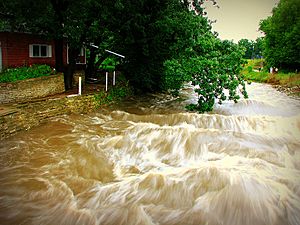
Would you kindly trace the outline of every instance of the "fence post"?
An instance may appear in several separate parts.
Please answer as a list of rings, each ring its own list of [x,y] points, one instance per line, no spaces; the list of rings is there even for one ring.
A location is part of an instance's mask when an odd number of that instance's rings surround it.
[[[79,84],[78,95],[81,95],[82,91],[82,85],[81,81],[82,79],[80,75],[79,78],[79,82],[78,80]]]
[[[108,72],[106,72],[106,89],[104,90],[108,91]]]
[[[115,84],[116,72],[114,70],[113,75],[113,86],[115,86]]]

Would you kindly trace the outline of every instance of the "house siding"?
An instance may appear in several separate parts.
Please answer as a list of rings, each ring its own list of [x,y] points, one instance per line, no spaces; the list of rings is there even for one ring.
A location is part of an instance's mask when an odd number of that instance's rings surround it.
[[[55,67],[55,44],[53,40],[48,40],[39,35],[32,34],[28,33],[8,32],[0,32],[0,45],[2,52],[2,67],[3,69],[7,68],[25,66],[29,66],[35,64],[46,64]],[[35,44],[46,45],[51,45],[51,57],[30,57],[30,46]],[[77,62],[76,69],[80,70],[84,70],[86,66],[86,54],[84,51],[84,55],[78,57]],[[68,64],[68,47],[66,41],[63,47],[63,63],[66,67]]]
[[[0,32],[0,39],[2,51],[2,68],[14,67],[25,66],[29,66],[33,64],[45,64],[49,65],[53,67],[55,66],[55,53],[54,42],[44,39],[37,35],[22,33]],[[52,49],[52,57],[29,57],[29,44],[42,44],[51,45]]]

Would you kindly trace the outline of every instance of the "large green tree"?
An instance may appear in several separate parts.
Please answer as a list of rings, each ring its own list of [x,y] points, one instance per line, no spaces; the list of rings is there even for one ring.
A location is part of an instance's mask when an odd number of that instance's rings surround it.
[[[254,47],[254,58],[261,58],[263,57],[264,45],[264,37],[259,37],[255,40]]]
[[[254,41],[246,39],[241,39],[238,43],[239,46],[244,49],[244,56],[242,56],[246,59],[261,58],[263,53],[263,46],[264,40],[261,36]]]
[[[175,0],[140,0],[142,1],[121,0],[120,2],[123,6],[120,12],[119,17],[122,22],[120,26],[119,38],[116,47],[122,54],[126,56],[126,60],[123,65],[124,72],[127,77],[135,87],[144,91],[154,91],[161,90],[161,81],[164,71],[164,62],[185,51],[192,42],[193,33],[197,31],[198,27],[191,27],[191,14],[185,5],[181,1]],[[196,28],[194,32],[192,28]]]
[[[197,42],[194,47],[190,49],[189,56],[187,57],[170,60],[165,63],[166,68],[165,77],[165,87],[174,90],[176,90],[180,88],[181,81],[191,80],[193,85],[195,85],[195,89],[194,89],[198,96],[198,100],[197,104],[192,104],[188,106],[188,109],[203,112],[211,111],[215,103],[222,104],[223,101],[230,100],[237,102],[240,98],[240,94],[246,98],[248,97],[243,79],[239,74],[242,69],[244,49],[230,41],[222,41],[208,32],[208,33],[199,36]],[[174,84],[173,80],[178,82]]]
[[[264,20],[260,22],[260,28],[265,34],[265,48],[264,55],[269,66],[277,67],[283,69],[292,70],[300,68],[300,0],[280,0],[278,6],[273,9],[273,15]]]
[[[237,102],[241,95],[247,98],[247,93],[245,88],[245,84],[242,78],[239,74],[242,68],[244,49],[229,41],[222,41],[218,39],[216,34],[211,31],[211,23],[207,18],[203,16],[204,12],[202,6],[203,2],[194,2],[195,11],[189,11],[189,16],[186,16],[189,27],[191,30],[188,44],[180,54],[175,54],[171,59],[164,62],[164,71],[162,79],[162,88],[175,91],[181,88],[184,81],[192,81],[192,84],[195,85],[195,91],[198,95],[198,100],[197,104],[188,105],[189,109],[201,112],[211,111],[216,101],[220,104],[226,100],[230,100]],[[174,46],[176,49],[176,42]],[[182,24],[184,27],[186,24]]]
[[[241,39],[240,41],[239,39],[238,45],[243,48],[245,52],[244,54],[244,58],[246,59],[250,59],[254,58],[254,45],[255,45],[253,41],[246,39]]]

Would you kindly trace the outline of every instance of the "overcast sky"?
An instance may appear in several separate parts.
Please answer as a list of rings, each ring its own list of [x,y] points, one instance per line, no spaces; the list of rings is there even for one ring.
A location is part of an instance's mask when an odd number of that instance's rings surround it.
[[[279,0],[216,0],[220,8],[213,7],[211,3],[206,4],[208,16],[211,20],[218,20],[213,26],[213,30],[219,32],[219,38],[224,39],[232,40],[236,42],[243,38],[254,40],[258,37],[263,35],[259,30],[259,24],[260,20],[264,19],[271,15],[272,15],[272,9],[278,4]]]

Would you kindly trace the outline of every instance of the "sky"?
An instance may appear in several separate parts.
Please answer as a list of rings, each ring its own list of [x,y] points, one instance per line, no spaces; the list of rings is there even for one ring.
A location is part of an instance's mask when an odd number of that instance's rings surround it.
[[[219,32],[219,38],[228,40],[232,40],[236,43],[241,39],[245,38],[251,40],[256,40],[257,36],[258,37],[264,36],[259,30],[259,24],[260,20],[265,19],[272,14],[272,9],[278,4],[279,0],[217,0],[219,8],[215,7],[210,3],[206,3],[205,5],[208,17],[212,20],[217,20],[215,24],[213,24],[213,31]]]

